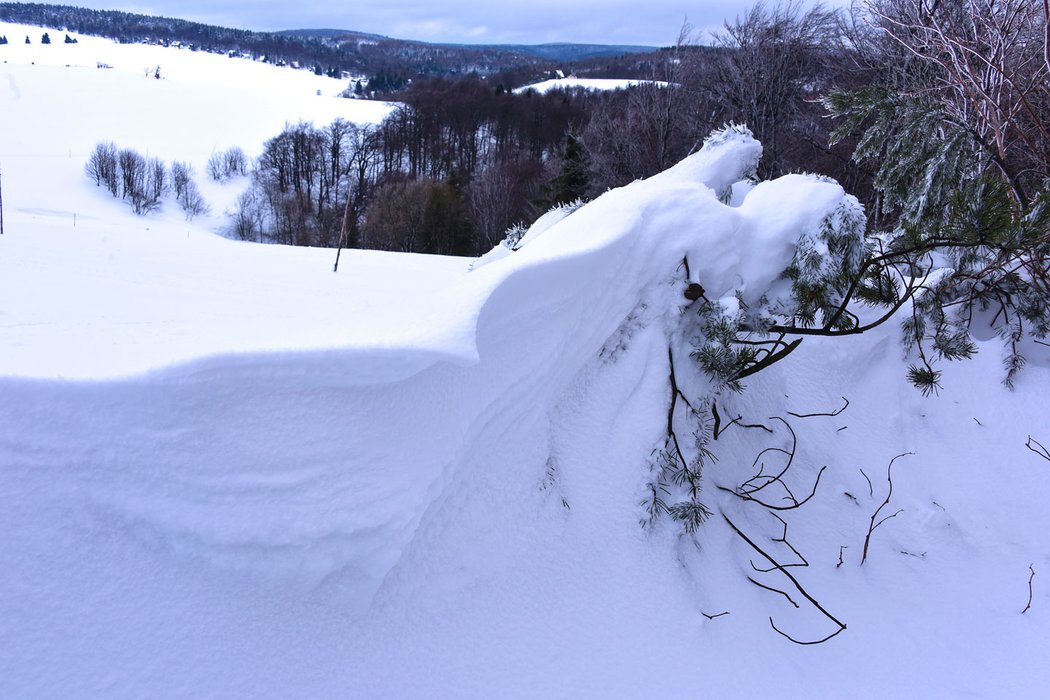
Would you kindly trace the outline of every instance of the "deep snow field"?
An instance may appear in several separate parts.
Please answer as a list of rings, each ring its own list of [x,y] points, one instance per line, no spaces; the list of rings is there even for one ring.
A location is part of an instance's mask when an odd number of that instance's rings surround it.
[[[795,239],[848,200],[837,186],[798,176],[737,190],[730,207],[716,199],[759,150],[743,135],[702,151],[664,174],[608,194],[558,221],[549,217],[516,252],[484,261],[348,250],[333,274],[334,252],[234,242],[216,234],[245,180],[216,185],[202,175],[209,154],[236,145],[252,156],[288,121],[377,121],[390,106],[335,98],[342,82],[236,59],[80,37],[77,45],[38,45],[40,29],[0,24],[0,139],[5,234],[0,239],[0,698],[844,698],[1045,698],[1050,691],[1050,463],[1024,447],[1029,435],[1050,445],[1050,359],[1034,351],[1013,392],[1002,387],[998,341],[984,341],[976,360],[945,366],[944,390],[927,399],[909,385],[894,323],[853,339],[807,339],[790,358],[750,379],[745,393],[719,399],[725,413],[775,430],[726,428],[705,474],[705,500],[715,513],[689,541],[670,520],[641,528],[650,460],[667,427],[669,331],[684,308],[682,258],[709,295],[759,295],[774,282]],[[836,629],[777,572],[757,573],[767,563],[729,528],[723,513],[765,550],[794,561],[770,512],[715,489],[746,481],[761,450],[791,443],[776,417],[786,418],[799,437],[791,484],[803,495],[826,464],[815,498],[786,514],[788,540],[810,563],[790,571],[847,629],[823,645],[799,646],[776,634],[769,621],[804,641],[822,638]],[[174,203],[141,218],[84,176],[84,161],[101,140],[193,164],[212,213],[187,223]],[[887,463],[894,462],[892,496],[863,567],[859,560],[871,517],[887,495]],[[162,65],[163,81],[144,77],[150,65]],[[749,576],[792,597],[758,588]]]

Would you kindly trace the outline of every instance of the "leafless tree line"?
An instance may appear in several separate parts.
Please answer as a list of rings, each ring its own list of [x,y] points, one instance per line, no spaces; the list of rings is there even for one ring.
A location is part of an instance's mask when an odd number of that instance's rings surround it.
[[[105,187],[113,196],[126,200],[135,214],[143,215],[159,208],[163,196],[172,188],[178,202],[189,219],[207,211],[207,207],[192,177],[192,168],[188,164],[177,161],[173,163],[169,172],[164,162],[157,158],[144,156],[129,148],[120,149],[112,142],[103,142],[96,145],[85,166],[85,172],[100,187]]]

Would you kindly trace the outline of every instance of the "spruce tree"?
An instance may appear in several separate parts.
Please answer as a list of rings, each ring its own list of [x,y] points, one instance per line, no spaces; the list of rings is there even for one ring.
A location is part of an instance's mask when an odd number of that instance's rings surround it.
[[[586,151],[578,136],[570,132],[566,136],[561,169],[559,173],[550,183],[550,204],[556,206],[570,203],[586,197],[590,183],[590,177],[588,172]]]

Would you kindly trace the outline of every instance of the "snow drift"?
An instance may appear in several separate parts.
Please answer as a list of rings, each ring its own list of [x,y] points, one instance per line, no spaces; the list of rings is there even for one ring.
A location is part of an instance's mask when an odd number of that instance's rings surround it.
[[[280,354],[240,353],[202,359],[123,380],[68,383],[8,379],[0,421],[13,436],[8,458],[20,472],[41,475],[71,491],[92,517],[120,523],[136,536],[169,547],[175,554],[315,585],[334,575],[354,582],[354,604],[364,607],[416,531],[424,511],[478,458],[477,450],[505,434],[504,416],[519,412],[522,420],[550,422],[564,393],[628,320],[649,335],[657,361],[673,327],[661,317],[679,312],[682,284],[674,271],[687,256],[705,288],[726,297],[748,280],[748,295],[764,294],[788,262],[798,236],[818,228],[846,197],[839,186],[809,178],[791,177],[757,187],[734,209],[716,197],[756,163],[761,149],[751,137],[742,134],[707,148],[663,175],[608,195],[574,213],[510,258],[480,269],[362,335],[347,338],[342,348]],[[540,483],[552,455],[537,443],[534,479]],[[86,455],[106,455],[102,463],[83,464]],[[353,315],[338,321],[354,327]]]

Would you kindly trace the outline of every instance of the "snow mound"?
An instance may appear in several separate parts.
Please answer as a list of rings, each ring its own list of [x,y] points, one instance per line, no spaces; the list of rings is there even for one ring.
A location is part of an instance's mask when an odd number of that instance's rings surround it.
[[[65,384],[7,378],[5,394],[20,398],[7,404],[2,420],[18,441],[56,469],[69,469],[69,450],[104,453],[118,435],[119,445],[101,470],[73,471],[65,481],[83,501],[183,554],[314,584],[341,571],[360,583],[363,606],[399,557],[425,511],[440,494],[494,412],[520,393],[532,398],[522,405],[549,405],[548,395],[571,382],[643,302],[674,311],[676,268],[689,257],[699,282],[718,296],[764,294],[790,260],[795,240],[826,218],[846,197],[839,186],[798,175],[758,186],[737,209],[724,205],[716,195],[757,158],[759,144],[744,133],[710,146],[667,173],[607,195],[548,226],[512,256],[486,266],[391,316],[388,323],[366,322],[369,333],[342,337],[343,347],[280,353],[239,352],[206,358],[121,381]],[[34,418],[49,405],[60,420],[41,422]],[[358,325],[352,312],[324,323]],[[742,289],[741,277],[758,286]]]

